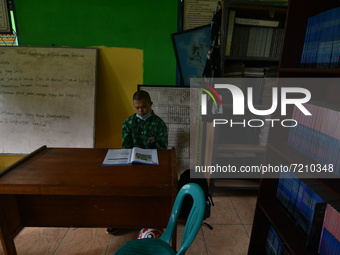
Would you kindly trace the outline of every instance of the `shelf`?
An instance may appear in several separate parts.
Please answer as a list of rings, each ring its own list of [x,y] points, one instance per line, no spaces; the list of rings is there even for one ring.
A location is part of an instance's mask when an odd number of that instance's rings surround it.
[[[283,144],[280,144],[274,145],[269,142],[267,145],[268,147],[274,151],[284,159],[287,163],[292,163],[290,164],[297,163],[305,164],[318,163],[304,154],[299,151],[296,150],[287,144],[281,143]]]
[[[281,205],[276,201],[262,201],[258,201],[258,205],[270,223],[278,232],[280,237],[286,245],[291,253],[289,254],[295,254],[299,255],[301,254],[308,255],[319,254],[315,251],[307,250],[306,251],[305,246],[307,238],[301,229],[293,223],[292,219],[287,215]]]
[[[247,9],[251,8],[253,10],[254,8],[259,9],[268,9],[268,7],[276,8],[278,9],[287,7],[287,2],[279,1],[247,1],[239,0],[236,2],[231,1],[230,6],[231,7],[235,7]]]
[[[315,78],[340,78],[340,69],[308,68],[302,68],[300,63],[305,41],[305,36],[308,25],[309,18],[320,13],[340,6],[338,0],[289,0],[285,26],[284,40],[279,62],[278,77],[283,78],[313,78],[298,86],[309,90],[312,96],[311,100],[333,104],[340,105],[339,92],[340,94],[340,87],[336,79],[325,79],[321,82]],[[285,209],[276,198],[277,188],[279,184],[279,173],[271,179],[267,178],[261,179],[249,247],[248,254],[264,254],[266,247],[268,231],[272,226],[282,241],[283,245],[289,249],[290,254],[309,254],[311,255],[318,254],[317,250],[306,249],[307,235],[288,214]],[[327,173],[327,176],[319,171],[304,171],[311,166],[318,163],[303,153],[293,148],[295,146],[289,146],[288,142],[290,129],[280,126],[270,128],[265,156],[265,164],[290,166],[297,164],[304,167],[307,166],[301,173],[294,173],[298,178],[305,179],[312,178],[325,190],[340,198],[340,181],[334,173]],[[295,84],[283,80],[277,84],[279,88],[286,87],[291,87]],[[291,106],[286,113],[287,118],[292,118],[293,111]],[[282,242],[275,238],[275,242],[270,244],[275,246]],[[271,117],[279,119],[282,116],[276,113]]]
[[[224,57],[226,61],[235,61],[252,62],[258,61],[263,62],[272,62],[277,63],[279,62],[279,58],[265,57],[261,57],[243,56],[226,56]]]
[[[280,68],[280,72],[284,72],[307,73],[325,73],[330,74],[335,73],[340,74],[340,69],[326,69],[308,68]]]
[[[219,144],[217,147],[216,153],[216,157],[225,157],[223,158],[232,157],[243,157],[247,158],[263,156],[265,152],[265,147],[254,144]]]
[[[265,151],[265,147],[254,144],[218,144],[216,149],[215,154],[214,162],[219,162],[218,159],[225,160],[229,163],[235,165],[239,164],[243,165],[252,164],[261,159],[262,162]],[[214,189],[219,188],[225,189],[254,190],[259,190],[259,179],[247,179],[225,178],[214,178],[210,180],[210,189],[212,194]]]
[[[284,160],[289,163],[296,163],[309,165],[314,164],[318,164],[318,163],[299,151],[296,150],[288,145],[283,144],[278,146],[277,144],[276,146],[268,143],[268,149],[272,150],[273,151],[280,157]],[[338,176],[333,176],[333,178],[329,178],[317,179],[316,181],[324,186],[327,190],[340,199],[340,189],[339,180]]]
[[[265,147],[254,144],[219,144],[217,147],[218,152],[223,152],[238,153],[242,152],[247,153],[251,153],[264,154],[265,150]]]
[[[213,183],[215,189],[216,188],[229,189],[233,189],[258,190],[259,188],[259,180],[257,179],[215,179]]]
[[[339,77],[340,73],[340,69],[326,69],[308,68],[280,68],[279,71],[281,78],[282,76],[291,75],[295,77],[303,77],[301,76],[310,77]]]

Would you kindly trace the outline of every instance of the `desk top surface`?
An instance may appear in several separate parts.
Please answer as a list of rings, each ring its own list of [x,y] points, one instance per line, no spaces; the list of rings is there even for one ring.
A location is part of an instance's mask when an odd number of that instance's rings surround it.
[[[158,150],[159,165],[154,165],[138,164],[122,166],[101,166],[108,149],[86,148],[48,148],[44,146],[43,147],[25,157],[0,173],[0,194],[28,194],[51,195],[96,195],[103,196],[107,195],[128,196],[158,196],[169,195],[177,179],[176,162],[175,150]]]

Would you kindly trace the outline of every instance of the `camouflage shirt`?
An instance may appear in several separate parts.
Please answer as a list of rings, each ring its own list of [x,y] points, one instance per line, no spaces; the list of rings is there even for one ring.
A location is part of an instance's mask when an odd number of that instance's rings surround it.
[[[137,147],[147,149],[166,149],[168,145],[168,136],[167,127],[163,120],[152,112],[150,117],[143,121],[134,114],[125,120],[122,127],[122,137],[123,141],[122,146],[124,148],[130,148]]]

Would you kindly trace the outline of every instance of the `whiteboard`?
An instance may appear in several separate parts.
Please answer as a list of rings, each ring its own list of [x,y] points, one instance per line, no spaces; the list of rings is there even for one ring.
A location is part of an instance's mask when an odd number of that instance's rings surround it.
[[[96,68],[97,48],[69,48],[27,47],[0,47],[0,154],[27,154],[44,145],[51,147],[78,147],[89,148],[94,147],[95,103]]]

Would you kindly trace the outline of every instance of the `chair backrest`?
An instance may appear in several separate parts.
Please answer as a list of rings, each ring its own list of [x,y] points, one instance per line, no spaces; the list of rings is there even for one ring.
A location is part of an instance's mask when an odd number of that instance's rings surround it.
[[[180,248],[176,254],[185,254],[186,251],[190,246],[194,240],[202,224],[205,208],[205,199],[204,194],[202,188],[198,184],[194,183],[188,183],[182,187],[177,195],[175,202],[172,209],[168,224],[164,233],[160,238],[169,244],[176,226],[181,206],[185,196],[190,195],[193,199],[193,205],[190,212],[188,217],[186,223],[183,233],[182,240]]]

